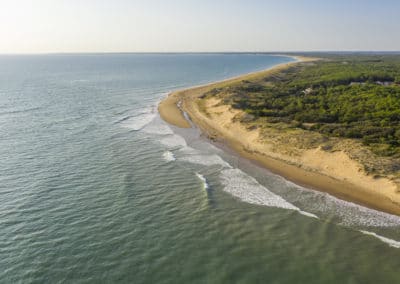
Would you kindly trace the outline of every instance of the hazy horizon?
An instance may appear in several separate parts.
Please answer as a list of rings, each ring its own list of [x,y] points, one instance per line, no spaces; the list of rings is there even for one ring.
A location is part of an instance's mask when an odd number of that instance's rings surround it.
[[[397,15],[400,3],[392,0],[381,1],[341,0],[330,3],[312,0],[261,1],[257,0],[215,1],[206,0],[201,2],[173,0],[166,2],[156,0],[144,1],[135,1],[119,0],[114,1],[40,0],[14,0],[0,3],[0,54],[74,53],[161,53],[272,52],[330,52],[389,51],[394,52],[400,50],[400,39],[394,36],[400,23],[400,19]]]
[[[93,55],[122,54],[158,54],[162,55],[175,54],[259,54],[288,56],[300,54],[312,54],[316,53],[327,54],[350,54],[354,53],[377,54],[399,54],[400,50],[336,50],[304,51],[298,50],[300,51],[167,51],[163,52],[129,51],[107,51],[103,52],[99,51],[91,51],[83,52],[79,51],[63,52],[43,52],[21,53],[0,53],[0,56],[27,55],[25,56],[34,55]]]

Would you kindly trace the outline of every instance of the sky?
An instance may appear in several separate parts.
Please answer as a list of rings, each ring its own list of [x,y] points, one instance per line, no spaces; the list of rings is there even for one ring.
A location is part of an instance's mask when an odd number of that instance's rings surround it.
[[[51,53],[74,52],[188,52],[265,51],[306,51],[363,50],[400,51],[400,1],[392,0],[264,0],[136,0],[0,0],[0,53]]]

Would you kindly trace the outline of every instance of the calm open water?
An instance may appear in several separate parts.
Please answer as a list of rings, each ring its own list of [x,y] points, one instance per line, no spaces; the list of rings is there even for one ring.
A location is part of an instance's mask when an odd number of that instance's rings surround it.
[[[156,105],[169,91],[267,68],[280,63],[289,62],[291,58],[257,54],[88,54],[70,55],[0,56],[0,283],[255,283],[400,283],[400,218],[372,210],[297,186],[207,142],[196,129],[182,130],[167,125],[158,117]]]

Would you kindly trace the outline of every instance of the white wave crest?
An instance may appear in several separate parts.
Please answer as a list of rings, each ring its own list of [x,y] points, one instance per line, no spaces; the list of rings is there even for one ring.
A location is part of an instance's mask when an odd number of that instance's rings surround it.
[[[174,155],[171,151],[167,151],[163,153],[163,156],[164,160],[168,162],[175,161],[176,159]]]
[[[205,177],[202,175],[198,173],[195,173],[198,178],[202,181],[203,189],[208,189],[209,187],[209,186]]]
[[[378,239],[392,247],[396,248],[400,248],[400,242],[386,237],[381,236],[373,232],[366,231],[362,230],[359,231],[364,234],[373,236]]]
[[[271,192],[263,186],[256,181],[255,179],[238,169],[227,169],[222,171],[220,177],[225,191],[242,200],[249,203],[269,206],[294,210],[298,210],[298,208],[293,205],[285,200],[281,197]]]
[[[305,216],[314,218],[319,219],[319,217],[314,214],[310,213],[305,211],[299,210],[299,213]]]
[[[220,177],[225,191],[229,193],[243,201],[248,203],[280,208],[292,210],[297,211],[301,214],[308,217],[320,219],[317,216],[311,213],[300,210],[300,209],[287,201],[280,196],[273,193],[263,186],[256,180],[239,169],[226,169],[221,171]]]

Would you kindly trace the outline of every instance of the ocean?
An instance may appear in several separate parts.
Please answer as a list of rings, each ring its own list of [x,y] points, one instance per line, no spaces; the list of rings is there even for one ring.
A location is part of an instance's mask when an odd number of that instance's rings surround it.
[[[208,141],[196,128],[180,129],[162,122],[157,111],[157,104],[171,91],[260,70],[295,60],[289,57],[261,54],[57,54],[51,55],[0,55],[0,283],[320,283],[400,283],[400,217],[376,211],[296,185]]]

